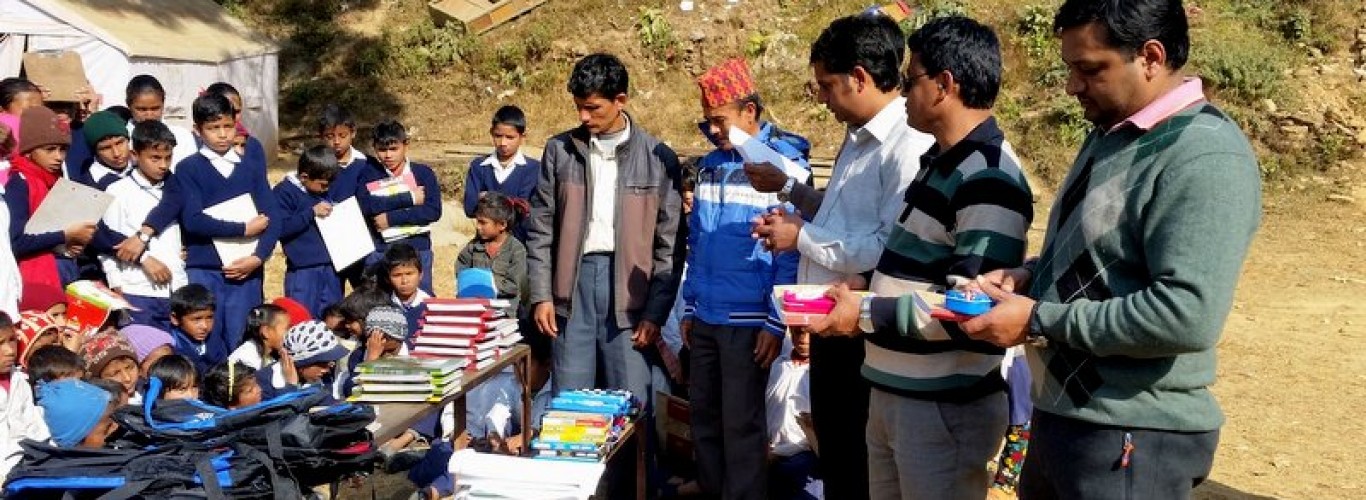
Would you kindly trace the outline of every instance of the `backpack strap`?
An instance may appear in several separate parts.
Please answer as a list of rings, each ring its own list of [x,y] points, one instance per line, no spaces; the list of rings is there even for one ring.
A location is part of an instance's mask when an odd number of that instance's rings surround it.
[[[207,455],[195,461],[195,467],[203,485],[206,495],[209,500],[227,500],[218,477],[218,472],[215,468],[212,462],[212,455]]]
[[[133,498],[142,492],[152,484],[153,480],[141,480],[143,481],[127,482],[122,486],[107,493],[99,497],[99,500],[127,500]],[[68,490],[68,494],[72,493]]]

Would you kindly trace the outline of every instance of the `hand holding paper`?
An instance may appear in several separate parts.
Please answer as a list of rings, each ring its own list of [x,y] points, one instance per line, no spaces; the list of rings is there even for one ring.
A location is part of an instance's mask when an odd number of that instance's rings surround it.
[[[728,130],[728,140],[742,157],[746,164],[760,164],[767,163],[780,168],[786,176],[794,178],[801,183],[805,183],[810,175],[810,171],[797,164],[768,146],[758,139],[733,126]]]

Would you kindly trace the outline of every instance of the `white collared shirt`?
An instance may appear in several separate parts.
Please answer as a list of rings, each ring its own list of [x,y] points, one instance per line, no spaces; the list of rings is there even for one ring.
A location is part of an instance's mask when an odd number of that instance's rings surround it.
[[[172,278],[170,283],[158,285],[152,282],[140,264],[128,264],[108,255],[98,256],[110,287],[119,289],[122,293],[144,297],[169,298],[172,291],[189,283],[181,255],[182,245],[179,224],[173,223],[150,240],[143,258],[152,257],[170,269]],[[114,197],[114,201],[106,211],[103,221],[111,230],[126,234],[136,234],[147,216],[161,201],[164,183],[153,184],[143,176],[141,172],[134,169],[132,173],[111,184],[105,191]]]
[[[879,260],[890,232],[904,203],[904,192],[919,170],[920,156],[934,144],[934,137],[912,129],[906,122],[905,99],[898,96],[861,127],[851,127],[838,155],[820,208],[812,221],[804,225],[798,237],[798,249],[801,255],[797,282],[824,284],[873,269]]]
[[[610,252],[615,251],[615,219],[618,166],[617,157],[618,147],[629,139],[631,131],[631,124],[629,118],[624,117],[627,126],[614,137],[595,136],[590,139],[589,150],[589,182],[591,186],[589,220],[584,244],[583,253]]]
[[[432,297],[420,288],[418,288],[411,300],[405,303],[395,294],[391,294],[391,302],[396,306],[406,311],[412,308],[420,306],[428,299]]]
[[[220,155],[206,146],[200,148],[199,153],[209,160],[211,164],[220,175],[226,179],[232,174],[236,167],[243,159],[236,153],[235,149],[230,148],[226,154]]]
[[[518,167],[526,164],[527,160],[521,150],[519,150],[510,160],[506,165],[500,163],[496,153],[488,155],[481,164],[492,168],[497,182],[501,184],[504,183],[514,170]]]
[[[91,179],[97,184],[103,181],[106,177],[111,175],[121,179],[127,176],[134,169],[130,162],[122,171],[115,171],[101,163],[97,158],[92,163],[90,169]]]
[[[352,146],[348,152],[348,156],[345,161],[340,161],[339,163],[342,168],[344,168],[355,162],[358,159],[362,159],[366,158],[363,152]]]
[[[180,162],[194,155],[200,148],[196,137],[189,129],[163,121],[163,123],[169,128],[176,139],[176,144],[172,150],[172,155],[170,168],[173,173]],[[126,128],[130,135],[130,137],[136,123],[129,121]]]

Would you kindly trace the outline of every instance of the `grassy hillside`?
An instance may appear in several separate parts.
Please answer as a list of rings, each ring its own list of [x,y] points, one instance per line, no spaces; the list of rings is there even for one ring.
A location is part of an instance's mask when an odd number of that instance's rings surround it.
[[[830,19],[866,8],[863,2],[820,0],[743,1],[730,7],[722,0],[699,0],[696,11],[682,12],[674,2],[607,0],[553,0],[522,18],[477,38],[456,27],[436,27],[430,22],[423,0],[220,0],[247,20],[283,41],[281,126],[300,135],[310,134],[312,115],[327,101],[350,105],[367,122],[394,115],[413,127],[419,151],[435,152],[448,143],[485,143],[488,117],[500,104],[515,103],[527,110],[532,123],[529,140],[535,144],[576,122],[564,85],[574,59],[594,51],[610,51],[624,58],[632,73],[632,109],[640,122],[677,147],[705,147],[694,125],[699,114],[693,77],[707,66],[732,55],[750,58],[773,120],[812,139],[819,156],[834,156],[842,129],[806,90],[808,45]],[[1366,140],[1366,87],[1353,69],[1366,63],[1366,40],[1355,37],[1363,6],[1358,0],[1207,0],[1191,4],[1194,42],[1190,72],[1204,76],[1213,98],[1239,120],[1257,145],[1267,178],[1276,180],[1344,171],[1341,162],[1358,156]],[[1050,25],[1058,0],[925,0],[919,15],[905,23],[911,29],[933,14],[962,12],[995,25],[1006,44],[1007,86],[997,110],[1020,154],[1044,183],[1056,183],[1088,127],[1077,104],[1062,91],[1065,74]]]

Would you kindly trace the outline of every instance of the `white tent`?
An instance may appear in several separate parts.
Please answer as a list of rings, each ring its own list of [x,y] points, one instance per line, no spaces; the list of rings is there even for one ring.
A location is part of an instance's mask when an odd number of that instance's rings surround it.
[[[159,79],[167,91],[165,121],[190,128],[190,105],[201,89],[217,81],[230,82],[244,95],[244,124],[263,144],[272,159],[278,145],[278,46],[253,31],[210,0],[0,0],[0,77],[17,76],[26,51],[54,50],[75,51],[81,56],[87,78],[104,98],[104,106],[124,104],[126,83],[134,76],[148,73]]]

